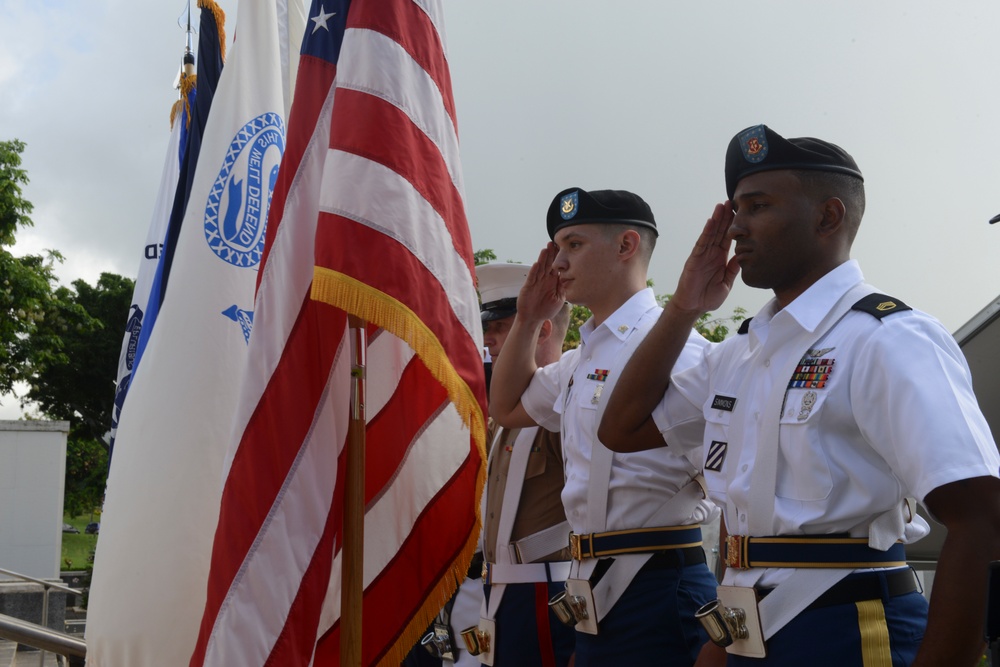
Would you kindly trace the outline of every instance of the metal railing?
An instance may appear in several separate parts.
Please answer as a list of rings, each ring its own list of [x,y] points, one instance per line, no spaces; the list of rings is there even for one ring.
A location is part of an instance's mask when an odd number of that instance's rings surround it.
[[[46,651],[57,653],[67,657],[71,667],[83,666],[86,653],[86,643],[69,635],[50,629],[48,623],[49,594],[52,589],[71,595],[79,595],[81,591],[48,581],[0,568],[0,574],[43,586],[42,616],[41,625],[35,624],[12,617],[0,614],[0,637],[39,649],[39,665],[44,666]]]
[[[0,614],[0,637],[22,644],[40,649],[40,664],[44,664],[46,651],[63,655],[67,658],[69,667],[84,667],[86,654],[86,643],[79,639],[36,624],[5,615]]]

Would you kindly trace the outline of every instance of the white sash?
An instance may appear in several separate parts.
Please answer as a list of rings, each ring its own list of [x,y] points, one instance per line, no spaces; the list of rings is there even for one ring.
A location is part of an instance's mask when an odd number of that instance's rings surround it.
[[[652,552],[642,554],[626,554],[615,556],[612,564],[593,588],[593,592],[598,621],[604,618],[624,592],[638,572],[652,556]],[[703,488],[699,482],[693,480],[663,504],[660,509],[640,527],[654,527],[661,526],[677,514],[678,509],[685,505],[690,506],[704,498]],[[595,558],[582,561],[586,564],[591,563],[590,572],[599,560]]]
[[[607,502],[614,453],[597,440],[595,432],[592,452],[588,494],[588,532],[596,533],[605,532],[607,528]],[[622,595],[635,576],[651,557],[650,553],[616,555],[611,565],[593,589],[594,600],[598,621],[603,619]],[[625,342],[617,354],[612,368],[613,372],[605,383],[596,413],[595,427],[599,426],[605,410],[624,365],[649,332],[648,328],[644,331],[634,331]],[[636,528],[654,527],[661,526],[678,514],[678,509],[685,503],[694,504],[704,497],[701,485],[693,480],[664,503],[659,510]],[[575,561],[571,571],[571,579],[589,579],[598,563],[597,558]]]
[[[491,585],[488,605],[484,600],[482,615],[487,619],[494,620],[505,590],[505,583],[525,583],[533,581],[546,581],[546,571],[535,568],[521,566],[513,555],[513,546],[510,540],[521,497],[528,461],[539,427],[530,427],[512,432],[512,451],[500,511],[496,541],[497,581],[503,581]],[[561,544],[534,557],[544,556],[568,545],[568,524],[564,522],[525,538],[526,549],[534,547],[534,552],[553,542],[553,536],[562,535]],[[498,432],[490,458],[492,463],[495,450],[500,446],[501,434],[506,430],[502,428]],[[533,560],[532,553],[526,553],[526,562]],[[557,575],[565,579],[566,573],[560,571]]]
[[[814,347],[849,311],[859,299],[876,291],[869,285],[860,282],[845,293],[817,326],[810,346],[800,354],[790,356],[775,376],[775,380],[761,413],[764,417],[755,458],[748,501],[750,514],[748,525],[750,535],[769,536],[774,533],[774,511],[779,443],[780,419],[784,404],[788,382],[806,351]],[[769,638],[837,582],[851,573],[851,569],[798,568],[759,603],[761,622],[765,639]],[[729,436],[734,461],[738,460],[742,447],[742,425],[747,400],[738,401],[733,414]],[[731,486],[737,465],[729,465],[727,469],[727,484]],[[741,397],[745,395],[746,385],[741,388]]]

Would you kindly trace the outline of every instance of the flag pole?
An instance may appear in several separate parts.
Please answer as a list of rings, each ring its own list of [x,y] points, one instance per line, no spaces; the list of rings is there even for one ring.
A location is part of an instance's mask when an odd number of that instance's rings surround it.
[[[195,31],[192,25],[192,21],[191,0],[188,0],[186,9],[187,15],[186,40],[185,54],[183,59],[184,67],[184,73],[189,76],[195,75],[195,59],[193,51],[193,37]]]
[[[365,385],[367,337],[366,322],[357,316],[349,315],[349,321],[352,355],[351,411],[348,432],[346,462],[344,510],[344,537],[342,551],[342,579],[340,664],[344,667],[361,666],[363,574],[364,515],[365,495]]]

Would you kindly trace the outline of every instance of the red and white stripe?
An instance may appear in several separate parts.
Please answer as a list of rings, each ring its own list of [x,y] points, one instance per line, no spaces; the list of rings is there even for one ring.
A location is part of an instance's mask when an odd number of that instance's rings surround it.
[[[249,363],[235,426],[212,561],[206,608],[192,665],[299,665],[336,663],[339,655],[340,571],[343,453],[347,433],[350,362],[345,310],[309,298],[315,264],[361,286],[359,298],[409,312],[425,343],[423,358],[407,342],[372,323],[368,351],[363,663],[397,663],[455,585],[453,573],[474,543],[478,528],[475,495],[481,486],[484,390],[478,308],[473,280],[471,243],[465,218],[454,106],[440,32],[439,2],[353,0],[338,66],[303,55],[288,130],[288,143],[271,211],[266,253],[259,279]],[[447,390],[441,376],[460,379]]]

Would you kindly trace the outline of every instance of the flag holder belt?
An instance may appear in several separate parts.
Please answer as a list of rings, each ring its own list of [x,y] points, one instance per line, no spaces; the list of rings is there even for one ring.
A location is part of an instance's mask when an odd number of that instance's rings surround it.
[[[740,569],[770,567],[803,568],[840,568],[897,567],[906,565],[904,544],[896,542],[886,552],[868,547],[868,538],[830,537],[805,536],[801,537],[754,537],[739,535],[731,535],[726,538],[724,558],[727,568]]]
[[[576,560],[605,557],[633,553],[650,553],[660,551],[702,546],[702,537],[700,524],[691,526],[659,527],[586,534],[570,533],[570,547],[571,557]]]
[[[559,582],[563,582],[569,577],[571,561],[555,561],[553,562],[546,562],[522,564],[518,563],[511,564],[483,562],[482,567],[482,580],[484,585]]]

